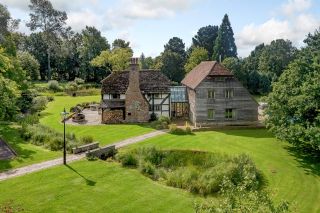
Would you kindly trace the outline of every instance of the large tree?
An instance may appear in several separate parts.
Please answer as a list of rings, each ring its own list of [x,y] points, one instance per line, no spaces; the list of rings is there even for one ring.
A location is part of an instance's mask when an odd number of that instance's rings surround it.
[[[208,52],[204,47],[194,47],[184,67],[186,72],[190,72],[193,68],[199,64],[200,62],[205,61],[209,59]]]
[[[112,49],[122,48],[126,48],[131,49],[130,44],[130,42],[128,42],[122,39],[115,39],[112,44]]]
[[[221,61],[228,57],[237,57],[237,48],[235,43],[234,34],[227,14],[225,14],[221,24],[218,31],[218,35],[214,45],[213,52],[213,59],[218,61],[221,56]]]
[[[17,55],[18,59],[23,70],[25,70],[27,76],[29,80],[38,80],[40,79],[40,75],[39,68],[40,70],[40,65],[36,58],[28,52],[19,51]]]
[[[30,22],[26,24],[32,32],[39,29],[43,32],[46,39],[47,45],[47,65],[48,71],[47,69],[48,74],[47,77],[49,81],[51,78],[51,65],[50,67],[51,51],[52,48],[55,44],[55,39],[60,36],[65,32],[65,26],[67,18],[66,12],[62,11],[55,10],[52,5],[50,1],[46,0],[31,0],[29,7],[32,12],[30,14]]]
[[[218,35],[218,26],[214,26],[208,25],[209,26],[202,27],[198,30],[197,34],[192,38],[192,42],[193,46],[200,47],[202,47],[206,49],[208,53],[208,57],[211,58],[213,54],[213,47],[216,39]]]
[[[273,84],[273,91],[268,95],[267,122],[268,128],[279,138],[287,141],[298,147],[304,149],[308,154],[312,153],[320,157],[320,82],[320,59],[319,55],[320,43],[320,32],[316,31],[314,35],[309,35],[305,41],[307,47],[303,48],[297,59],[292,62],[279,78],[278,82]]]
[[[183,78],[185,73],[184,70],[184,61],[185,59],[179,54],[175,52],[171,51],[167,50],[169,51],[164,51],[164,52],[161,57],[161,66],[160,70],[172,81],[180,83]]]
[[[82,32],[82,36],[81,47],[79,48],[80,54],[81,63],[80,68],[81,77],[88,81],[94,81],[98,82],[101,77],[99,73],[101,72],[100,68],[93,67],[90,65],[90,61],[100,54],[102,51],[106,50],[110,50],[110,46],[106,38],[101,35],[101,32],[94,27],[86,26],[86,27]]]
[[[282,73],[284,70],[288,65],[295,57],[297,50],[292,44],[289,40],[278,39],[271,42],[270,45],[266,45],[261,53],[259,60],[258,68],[260,72],[265,74],[270,77],[270,79],[276,80]]]
[[[170,51],[179,54],[185,61],[186,57],[186,54],[185,45],[181,39],[177,37],[174,37],[170,39],[167,44],[164,45],[164,51]]]

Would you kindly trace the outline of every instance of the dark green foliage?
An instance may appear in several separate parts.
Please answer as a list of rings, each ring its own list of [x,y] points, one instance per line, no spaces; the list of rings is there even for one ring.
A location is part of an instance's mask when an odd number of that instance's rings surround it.
[[[170,52],[176,53],[180,56],[181,56],[184,61],[186,58],[185,44],[183,43],[182,39],[181,39],[177,37],[174,37],[170,39],[167,44],[164,45],[164,51],[172,51]]]
[[[267,100],[269,105],[267,109],[267,125],[274,134],[280,139],[288,141],[298,148],[302,148],[306,153],[320,157],[320,82],[320,62],[319,58],[320,40],[320,34],[318,30],[313,35],[309,35],[305,41],[307,45],[299,54],[299,58],[292,62],[279,78],[279,81],[273,84],[273,91],[269,95]]]
[[[162,54],[161,59],[162,63],[161,70],[169,79],[175,82],[182,82],[180,81],[184,78],[185,70],[184,72],[184,67],[185,61],[183,57],[177,53],[170,51],[166,51]]]
[[[112,49],[123,48],[128,48],[132,51],[131,47],[130,46],[130,42],[128,42],[122,39],[115,39],[112,44]]]
[[[156,113],[152,113],[150,116],[150,120],[148,121],[152,121],[150,122],[155,121],[157,120],[157,114]]]
[[[154,63],[153,59],[151,58],[153,57],[144,57],[146,56],[142,53],[139,59],[140,67],[142,69],[151,69],[153,67]]]
[[[57,92],[62,91],[62,88],[60,86],[58,81],[54,80],[50,80],[48,83],[48,89],[54,91],[52,92]]]
[[[193,46],[200,47],[202,47],[207,50],[208,55],[207,58],[211,58],[213,54],[213,47],[216,39],[218,35],[218,26],[214,26],[208,25],[209,26],[202,27],[199,29],[197,33],[192,39]]]
[[[213,194],[220,191],[224,178],[228,178],[234,186],[242,185],[243,190],[250,190],[257,189],[259,185],[259,174],[254,164],[248,156],[244,155],[240,155],[235,157],[231,157],[212,153],[194,151],[170,150],[160,150],[153,148],[140,148],[117,154],[117,159],[125,166],[133,166],[138,167],[140,171],[155,180],[163,179],[167,185],[185,189],[191,192],[203,195]]]
[[[225,14],[225,15],[220,26],[218,31],[218,35],[215,41],[214,45],[212,59],[218,61],[221,56],[221,61],[228,57],[237,57],[237,48],[235,44],[234,34],[227,14]]]
[[[167,129],[169,124],[171,123],[170,118],[169,118],[165,116],[160,116],[160,117],[155,119],[155,120],[150,123],[151,127],[156,129],[158,130]]]

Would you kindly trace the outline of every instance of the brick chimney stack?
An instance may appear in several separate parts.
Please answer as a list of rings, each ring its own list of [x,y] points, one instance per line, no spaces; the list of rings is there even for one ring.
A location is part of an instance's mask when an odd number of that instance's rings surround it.
[[[140,75],[139,69],[138,58],[131,58],[130,64],[129,79],[129,84],[126,93],[125,108],[126,106],[126,121],[132,123],[147,122],[149,119],[149,105],[148,103],[143,96],[140,89],[140,79],[139,75]]]

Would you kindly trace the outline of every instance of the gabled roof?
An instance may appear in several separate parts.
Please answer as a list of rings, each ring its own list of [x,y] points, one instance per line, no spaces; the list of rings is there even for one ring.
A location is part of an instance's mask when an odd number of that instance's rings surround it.
[[[233,76],[233,74],[232,73],[217,62],[215,61],[203,61],[187,74],[181,83],[186,86],[192,89],[195,89],[208,75],[213,76]]]
[[[139,73],[140,88],[141,92],[146,93],[161,93],[161,92],[165,93],[170,91],[171,81],[161,72],[157,70],[140,70]],[[101,94],[124,94],[128,88],[129,82],[129,71],[120,71],[118,72],[114,72],[107,77],[101,81],[102,85],[102,89]]]

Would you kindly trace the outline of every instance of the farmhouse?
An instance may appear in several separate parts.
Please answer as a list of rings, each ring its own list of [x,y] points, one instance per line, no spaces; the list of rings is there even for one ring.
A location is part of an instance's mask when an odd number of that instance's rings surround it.
[[[254,124],[258,119],[258,104],[231,72],[215,61],[208,61],[202,62],[191,71],[182,81],[182,86],[171,86],[170,80],[158,70],[139,70],[138,59],[132,57],[129,70],[114,72],[102,81],[102,89],[101,93],[102,97],[101,105],[102,111],[102,123],[135,123],[146,122],[150,119],[150,115],[154,113],[158,116],[165,116],[175,118],[189,118],[194,125],[247,125]]]
[[[101,93],[102,97],[101,105],[102,111],[102,123],[137,123],[149,121],[151,113],[155,113],[158,116],[165,116],[170,117],[170,89],[171,81],[163,74],[159,71],[155,70],[139,70],[138,58],[132,58],[130,64],[129,70],[114,72],[107,77],[102,82],[102,89]]]
[[[186,86],[189,103],[189,118],[194,125],[245,125],[254,124],[258,119],[258,104],[249,93],[235,77],[231,72],[215,61],[204,61],[197,66],[183,79],[182,84]]]

